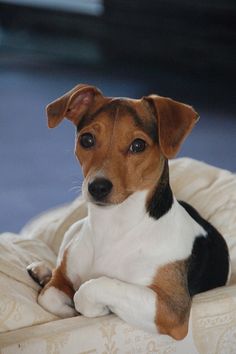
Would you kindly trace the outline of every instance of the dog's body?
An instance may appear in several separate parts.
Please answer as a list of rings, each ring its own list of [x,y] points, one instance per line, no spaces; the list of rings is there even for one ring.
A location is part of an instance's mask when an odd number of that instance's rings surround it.
[[[183,140],[196,122],[196,113],[191,107],[157,96],[149,96],[139,100],[117,99],[106,98],[94,87],[81,85],[77,87],[66,95],[51,104],[48,109],[49,126],[54,127],[66,116],[77,126],[76,154],[81,163],[85,177],[83,188],[84,197],[88,200],[88,217],[74,224],[65,235],[58,258],[57,267],[52,273],[41,264],[33,264],[28,267],[31,276],[44,286],[37,301],[47,310],[63,317],[73,316],[78,312],[90,317],[102,316],[112,311],[129,323],[152,332],[157,330],[180,340],[187,334],[192,295],[226,284],[229,273],[229,257],[225,241],[215,228],[206,221],[187,203],[176,201],[169,184],[168,158],[175,156]]]

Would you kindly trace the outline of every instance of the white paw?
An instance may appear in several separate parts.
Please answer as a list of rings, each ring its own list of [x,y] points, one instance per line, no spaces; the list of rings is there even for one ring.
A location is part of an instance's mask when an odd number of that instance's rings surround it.
[[[72,317],[76,315],[77,315],[77,313],[73,306],[73,302],[72,299],[63,292],[56,288],[52,286],[47,289],[46,290],[41,292],[38,297],[38,303],[46,310],[52,313],[53,314],[63,318]]]
[[[108,306],[102,302],[102,293],[104,289],[101,288],[103,278],[99,278],[97,279],[93,279],[86,282],[80,286],[79,290],[75,293],[74,298],[74,302],[76,310],[83,315],[87,317],[97,317],[106,315],[110,313]]]

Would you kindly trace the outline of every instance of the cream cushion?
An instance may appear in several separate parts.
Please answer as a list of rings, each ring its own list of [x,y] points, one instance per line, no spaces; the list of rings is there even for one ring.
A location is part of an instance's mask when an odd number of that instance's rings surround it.
[[[31,279],[26,272],[26,266],[36,260],[46,260],[50,265],[55,265],[56,258],[64,233],[75,221],[84,217],[87,211],[86,204],[80,197],[70,204],[45,213],[26,225],[20,235],[7,233],[0,235],[0,347],[1,353],[71,353],[173,353],[188,354],[201,353],[205,354],[216,353],[228,354],[236,352],[236,284],[236,238],[236,176],[230,172],[187,158],[181,158],[170,162],[171,185],[177,198],[189,202],[207,219],[215,225],[224,236],[230,250],[232,273],[231,281],[229,286],[220,288],[195,296],[191,313],[189,334],[184,341],[177,342],[167,336],[159,335],[151,335],[128,325],[114,315],[105,316],[101,318],[89,319],[82,316],[63,320],[49,313],[39,306],[36,302],[38,287]]]

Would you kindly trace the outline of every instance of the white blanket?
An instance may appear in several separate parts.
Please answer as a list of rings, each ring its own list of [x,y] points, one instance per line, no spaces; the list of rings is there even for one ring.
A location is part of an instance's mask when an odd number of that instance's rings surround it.
[[[172,353],[189,354],[200,353],[207,354],[218,353],[222,354],[236,353],[236,284],[236,238],[236,176],[230,172],[219,169],[194,160],[184,158],[175,160],[170,163],[171,184],[177,198],[187,201],[197,208],[202,215],[216,226],[225,238],[230,250],[232,273],[230,286],[220,288],[195,296],[192,307],[189,334],[185,340],[177,342],[167,336],[159,335],[153,336],[128,325],[113,315],[106,316],[102,318],[87,319],[82,316],[64,320],[59,319],[41,308],[36,302],[38,287],[28,275],[25,268],[33,261],[42,259],[54,265],[56,260],[56,256],[65,231],[77,220],[84,217],[87,211],[85,202],[78,198],[71,204],[48,212],[38,217],[25,226],[20,235],[5,233],[0,236],[0,353],[8,354],[25,353],[69,353]]]

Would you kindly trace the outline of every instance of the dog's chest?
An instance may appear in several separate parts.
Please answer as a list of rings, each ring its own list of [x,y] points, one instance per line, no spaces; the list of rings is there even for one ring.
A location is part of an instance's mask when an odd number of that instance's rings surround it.
[[[159,252],[157,242],[153,242],[153,238],[149,236],[149,242],[147,242],[147,230],[139,230],[139,232],[135,231],[135,234],[131,232],[124,235],[114,235],[104,242],[98,243],[95,244],[94,253],[94,259],[90,275],[91,278],[103,275],[129,282],[133,282],[145,285],[149,283],[153,276],[158,265],[159,264],[164,261]]]
[[[195,238],[198,235],[202,232],[201,226],[194,222],[181,207],[173,205],[172,209],[168,213],[158,220],[151,218],[146,214],[144,216],[137,218],[137,222],[130,223],[126,220],[117,220],[117,214],[115,218],[96,218],[92,228],[88,217],[82,231],[68,255],[68,264],[70,272],[70,277],[73,283],[79,275],[80,281],[82,282],[105,275],[109,277],[119,279],[128,282],[143,285],[149,285],[161,266],[180,260],[185,260],[190,256]]]
[[[193,226],[185,220],[177,220],[170,212],[160,220],[155,220],[147,216],[139,223],[127,232],[122,232],[122,226],[118,227],[117,225],[101,228],[95,235],[91,235],[93,247],[93,259],[90,269],[87,269],[84,275],[86,280],[104,275],[113,278],[142,285],[147,285],[151,283],[159,268],[164,265],[180,260],[186,259],[191,253],[193,243],[197,233]],[[179,222],[183,224],[179,228]]]

